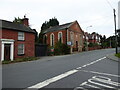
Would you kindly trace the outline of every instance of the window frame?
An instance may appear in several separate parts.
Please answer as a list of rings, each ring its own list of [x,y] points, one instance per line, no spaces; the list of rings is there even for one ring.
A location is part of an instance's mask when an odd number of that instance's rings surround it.
[[[25,36],[24,32],[18,32],[18,40],[20,41],[24,41],[25,40]]]
[[[54,47],[54,42],[55,38],[53,32],[50,36],[50,46]]]
[[[18,44],[18,55],[24,55],[25,53],[25,45],[23,44]],[[23,46],[20,46],[21,45]],[[22,52],[21,53],[21,51],[22,51]]]
[[[58,32],[58,42],[60,39],[61,38],[61,43],[63,43],[63,36],[62,32]],[[61,37],[60,36],[61,33]]]

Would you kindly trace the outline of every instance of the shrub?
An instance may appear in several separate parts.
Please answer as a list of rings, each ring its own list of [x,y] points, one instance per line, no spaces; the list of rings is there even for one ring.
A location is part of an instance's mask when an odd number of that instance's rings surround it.
[[[54,54],[56,55],[60,55],[69,54],[70,52],[70,47],[68,45],[64,44],[59,41],[58,41],[55,46],[54,49]]]
[[[120,53],[114,55],[117,56],[119,59],[120,57]]]

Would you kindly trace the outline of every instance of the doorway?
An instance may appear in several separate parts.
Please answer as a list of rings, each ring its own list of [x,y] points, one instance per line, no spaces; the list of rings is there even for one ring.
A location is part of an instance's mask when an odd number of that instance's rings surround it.
[[[5,44],[4,49],[4,60],[10,60],[10,46],[12,45],[8,44]]]

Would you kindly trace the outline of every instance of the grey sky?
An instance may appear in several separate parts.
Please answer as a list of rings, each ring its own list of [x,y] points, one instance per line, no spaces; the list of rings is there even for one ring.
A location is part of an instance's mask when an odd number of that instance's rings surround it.
[[[60,24],[62,24],[70,22],[77,20],[84,31],[93,32],[98,32],[99,34],[106,35],[107,37],[114,34],[114,25],[113,12],[112,7],[116,9],[116,14],[118,17],[118,1],[120,0],[1,0],[0,5],[0,12],[1,10],[0,19],[11,21],[15,20],[14,19],[14,17],[18,17],[23,18],[24,15],[26,14],[26,15],[29,19],[30,24],[32,28],[35,28],[39,33],[42,23],[49,20],[51,18],[55,17],[59,20]],[[111,2],[111,6],[109,5],[107,1]],[[91,24],[92,26],[93,27],[89,27]],[[89,28],[87,28],[88,26]]]

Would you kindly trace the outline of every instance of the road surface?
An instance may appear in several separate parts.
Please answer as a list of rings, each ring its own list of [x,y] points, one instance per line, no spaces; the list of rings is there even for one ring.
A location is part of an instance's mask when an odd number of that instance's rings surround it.
[[[5,65],[2,66],[3,74],[2,73],[3,79],[2,84],[3,82],[3,88],[17,88],[21,89],[23,88],[27,89],[32,88],[70,88],[73,90],[85,89],[90,88],[99,88],[97,89],[106,88],[114,88],[118,89],[119,88],[118,85],[120,85],[119,79],[120,77],[120,75],[118,71],[118,62],[110,60],[105,56],[115,52],[115,50],[113,49],[101,49],[103,50],[99,50],[84,52],[79,53],[70,55],[59,56],[49,57],[43,57],[36,61],[25,62],[13,64]]]

